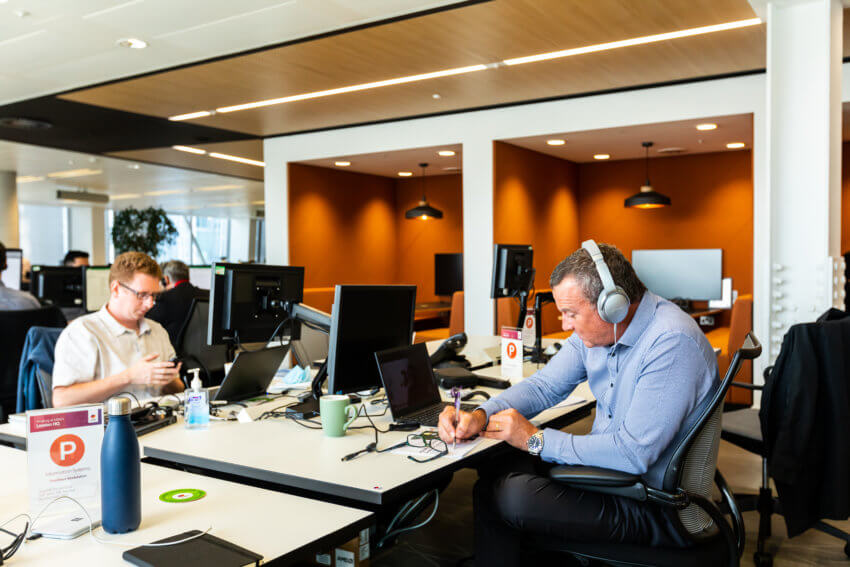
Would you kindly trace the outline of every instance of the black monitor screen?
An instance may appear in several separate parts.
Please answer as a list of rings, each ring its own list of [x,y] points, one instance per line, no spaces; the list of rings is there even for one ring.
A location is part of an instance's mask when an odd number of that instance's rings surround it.
[[[247,264],[216,263],[212,271],[208,336],[208,344],[212,345],[230,341],[243,343],[267,341],[283,321],[287,318],[286,303],[297,303],[303,300],[304,267],[300,267]]]
[[[401,286],[337,285],[335,291],[335,299],[333,304],[328,359],[329,386],[328,391],[332,393],[347,393],[381,387],[381,381],[374,355],[378,351],[410,345],[412,341],[416,286]]]
[[[455,254],[435,254],[435,295],[440,296],[450,296],[456,291],[463,291],[463,256],[460,252]]]
[[[441,398],[428,356],[426,343],[419,343],[412,346],[380,352],[376,354],[376,359],[379,365],[383,383],[391,409],[394,418],[411,413],[440,402]]]
[[[513,245],[495,244],[494,249],[494,256],[491,298],[515,296],[520,291],[528,291],[531,287],[534,275],[533,266],[533,250],[531,245]]]
[[[32,283],[31,288],[35,296],[45,304],[61,307],[79,307],[83,305],[83,267],[76,267],[32,266]]]

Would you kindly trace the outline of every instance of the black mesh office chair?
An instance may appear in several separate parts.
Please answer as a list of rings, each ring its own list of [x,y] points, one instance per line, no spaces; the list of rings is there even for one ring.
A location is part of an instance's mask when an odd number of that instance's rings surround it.
[[[34,326],[53,327],[64,327],[67,323],[60,309],[53,306],[38,309],[11,311],[0,311],[0,423],[5,423],[11,413],[15,413],[17,393],[18,373],[23,346],[29,329]]]
[[[227,347],[223,345],[207,346],[207,332],[209,312],[209,300],[195,298],[193,301],[186,320],[178,333],[175,350],[180,357],[184,359],[183,371],[185,371],[197,364],[202,370],[201,376],[204,387],[220,385],[224,377],[224,365],[227,360]]]
[[[662,489],[648,487],[638,475],[596,467],[574,466],[555,466],[550,472],[550,477],[560,482],[588,491],[606,493],[675,508],[683,530],[694,544],[690,548],[666,548],[604,542],[553,541],[539,540],[538,545],[571,554],[577,557],[622,565],[688,567],[738,565],[745,541],[744,523],[734,498],[721,474],[716,469],[724,397],[743,361],[754,359],[761,354],[761,345],[751,332],[741,348],[735,354],[723,380],[702,411],[700,418],[676,448],[665,472]],[[718,505],[711,500],[712,480],[718,485],[725,509],[731,513],[731,528]]]
[[[768,567],[773,564],[773,556],[766,550],[765,543],[771,535],[771,517],[773,513],[782,514],[782,507],[779,499],[774,497],[771,489],[766,446],[763,439],[762,425],[758,409],[748,408],[723,414],[722,438],[726,441],[762,457],[762,481],[758,494],[736,494],[735,497],[742,511],[759,511],[759,529],[757,541],[757,549],[754,555],[755,566]],[[817,521],[811,527],[845,541],[844,552],[850,558],[850,534],[822,521]],[[766,386],[734,382],[731,386],[761,391]],[[770,380],[779,379],[773,374],[774,366],[765,369],[763,376],[766,385]],[[807,378],[815,379],[816,368],[807,368]],[[790,349],[790,353],[796,352],[793,344],[783,343],[783,350]]]

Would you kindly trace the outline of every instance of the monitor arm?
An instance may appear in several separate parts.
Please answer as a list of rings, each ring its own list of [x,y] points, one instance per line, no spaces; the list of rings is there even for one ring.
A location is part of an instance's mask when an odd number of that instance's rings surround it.
[[[302,322],[319,329],[326,333],[330,334],[331,323],[331,319],[327,314],[300,303],[291,303],[288,307],[289,317],[296,322]],[[311,382],[311,391],[313,396],[313,400],[308,400],[304,409],[315,407],[317,412],[318,404],[318,400],[322,395],[322,386],[328,375],[328,361],[327,358]]]
[[[536,270],[533,268],[522,271],[522,289],[518,289],[519,313],[516,328],[523,329],[527,308],[529,293],[535,276]]]
[[[545,362],[543,353],[542,342],[542,307],[546,304],[555,302],[552,292],[538,292],[535,296],[534,307],[535,329],[535,339],[534,350],[532,356],[532,362]]]

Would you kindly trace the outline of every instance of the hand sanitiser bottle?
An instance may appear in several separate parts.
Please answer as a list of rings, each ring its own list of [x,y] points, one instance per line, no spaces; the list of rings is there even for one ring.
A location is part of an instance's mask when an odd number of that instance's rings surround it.
[[[195,368],[188,371],[194,375],[191,384],[191,390],[186,393],[185,402],[185,425],[187,429],[207,429],[209,426],[209,411],[208,392],[202,389],[202,385],[199,375],[200,368]]]
[[[101,482],[102,526],[107,533],[124,533],[132,531],[139,527],[141,519],[140,457],[138,440],[130,418],[130,398],[116,397],[108,400],[107,407],[109,418],[101,449]]]

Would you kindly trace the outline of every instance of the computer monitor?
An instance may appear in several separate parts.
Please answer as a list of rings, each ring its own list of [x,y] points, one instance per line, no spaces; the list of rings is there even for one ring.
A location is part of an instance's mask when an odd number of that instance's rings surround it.
[[[212,269],[207,343],[211,345],[233,343],[267,342],[288,316],[288,307],[293,304],[303,301],[304,267],[249,264],[215,263]],[[295,324],[291,334],[292,338],[296,338],[298,328]]]
[[[84,302],[83,307],[88,312],[97,311],[107,303],[110,297],[109,278],[110,266],[83,266],[83,296]]]
[[[494,249],[494,258],[491,291],[491,298],[519,296],[520,292],[527,293],[531,288],[534,276],[533,261],[533,250],[531,245],[515,245],[495,244]]]
[[[13,248],[6,248],[6,260],[7,268],[0,273],[0,278],[6,287],[17,290],[21,290],[22,270],[22,261],[23,257],[21,249]]]
[[[83,301],[82,283],[83,279],[83,267],[61,267],[36,265],[32,269],[31,291],[42,303],[62,307],[82,307]]]
[[[439,253],[435,255],[435,295],[440,296],[451,296],[454,292],[463,290],[463,253],[448,254],[444,253]]]
[[[721,282],[722,278],[722,249],[674,249],[660,250],[633,250],[631,262],[636,274],[649,290],[667,299],[678,299],[702,301],[722,298]]]
[[[211,289],[211,265],[193,265],[189,267],[189,280],[192,285],[201,289],[207,290]]]
[[[348,393],[381,387],[381,381],[374,355],[378,351],[407,346],[412,343],[416,290],[416,286],[388,285],[336,285],[332,311],[328,358],[328,393]]]

